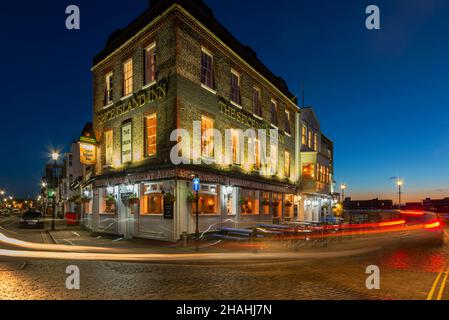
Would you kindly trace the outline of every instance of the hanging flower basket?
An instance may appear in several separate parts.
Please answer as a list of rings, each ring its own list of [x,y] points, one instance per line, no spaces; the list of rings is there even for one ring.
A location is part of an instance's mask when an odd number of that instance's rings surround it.
[[[262,203],[264,207],[265,206],[269,206],[270,204],[270,203],[268,199],[264,199]]]
[[[175,202],[175,198],[173,194],[169,192],[168,194],[167,192],[164,196],[164,201],[170,203],[171,203]]]
[[[138,197],[134,196],[128,199],[129,206],[130,205],[134,205],[139,203],[140,199]]]
[[[116,204],[116,200],[114,196],[112,195],[108,195],[106,199],[106,204],[108,205],[112,205]]]
[[[273,201],[272,204],[272,206],[276,208],[280,205],[280,202],[276,200],[277,201]]]
[[[293,203],[291,201],[287,201],[283,204],[286,205],[284,206],[288,208],[293,206]]]
[[[187,202],[190,203],[194,203],[196,199],[195,195],[191,192],[189,192],[189,194],[187,196]]]

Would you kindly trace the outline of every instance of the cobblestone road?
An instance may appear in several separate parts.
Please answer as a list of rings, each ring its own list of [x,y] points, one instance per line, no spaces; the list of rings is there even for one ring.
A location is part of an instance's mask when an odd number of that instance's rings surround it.
[[[28,261],[0,258],[0,299],[191,299],[380,299],[425,299],[437,275],[449,256],[448,245],[441,247],[417,247],[405,249],[394,249],[353,257],[283,262],[265,262],[243,261],[223,264],[211,263],[207,264],[191,263],[159,265],[140,263],[69,261],[56,261],[34,260]],[[68,291],[65,286],[66,276],[65,271],[67,266],[72,264],[77,265],[81,273],[81,289],[77,291]],[[366,276],[365,270],[368,265],[379,265],[381,272],[381,289],[372,291],[366,289],[365,284]],[[42,231],[24,231],[29,240],[49,241],[42,236]],[[443,298],[449,299],[449,292],[444,292]],[[16,235],[23,238],[24,233]]]

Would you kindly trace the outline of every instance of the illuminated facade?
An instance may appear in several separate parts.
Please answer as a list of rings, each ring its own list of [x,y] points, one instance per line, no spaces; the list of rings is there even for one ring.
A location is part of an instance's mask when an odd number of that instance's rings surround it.
[[[301,118],[296,99],[289,91],[285,82],[271,73],[258,59],[253,51],[239,42],[216,21],[210,9],[198,0],[155,0],[150,2],[150,8],[126,28],[110,36],[104,50],[94,58],[93,74],[94,84],[94,129],[99,142],[94,177],[91,187],[91,212],[84,212],[84,222],[91,230],[137,237],[170,240],[178,240],[183,233],[192,234],[195,230],[195,211],[192,178],[196,176],[202,181],[199,194],[200,230],[204,231],[213,226],[247,227],[260,223],[274,223],[299,220],[301,199],[299,195],[301,150],[300,132]],[[178,141],[171,139],[172,130],[183,129],[194,137],[194,121],[199,124],[201,134],[198,159],[207,160],[223,152],[203,133],[210,129],[216,129],[225,137],[225,131],[231,129],[231,164],[173,164],[171,153]],[[278,149],[268,150],[267,166],[259,157],[259,141],[244,143],[243,149],[233,132],[251,129],[265,130],[278,129]],[[255,163],[248,165],[244,162],[251,154],[255,154]],[[267,175],[268,165],[273,171]]]

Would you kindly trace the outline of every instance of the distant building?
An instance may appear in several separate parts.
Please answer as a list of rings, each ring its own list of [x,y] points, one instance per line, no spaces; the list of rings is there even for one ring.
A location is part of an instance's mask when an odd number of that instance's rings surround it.
[[[393,209],[393,201],[391,200],[379,200],[378,198],[370,200],[353,200],[349,197],[347,197],[344,201],[344,209],[347,210],[389,210]]]
[[[437,213],[449,213],[449,198],[447,197],[443,199],[433,199],[427,198],[422,202],[422,206],[424,211],[429,211]]]
[[[424,210],[422,202],[408,202],[401,208],[404,210]]]

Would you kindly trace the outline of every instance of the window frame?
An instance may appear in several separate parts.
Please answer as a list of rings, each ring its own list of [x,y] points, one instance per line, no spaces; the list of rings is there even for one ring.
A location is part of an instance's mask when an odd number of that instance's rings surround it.
[[[213,118],[203,115],[201,117],[201,155],[202,157],[211,159],[214,158],[215,154],[213,134],[211,137],[207,137],[210,139],[207,145],[205,145],[205,141],[206,137],[204,136],[204,132],[209,129],[214,129],[215,120]],[[211,126],[206,128],[203,124],[203,121],[208,122],[210,122]],[[207,148],[207,151],[205,151],[205,148]],[[210,147],[213,150],[209,150]]]
[[[254,86],[253,89],[253,115],[257,117],[258,118],[262,119],[263,115],[262,104],[262,93],[261,89],[257,86]],[[258,98],[256,101],[255,97],[255,93],[258,92]]]
[[[153,158],[157,156],[157,136],[158,138],[157,131],[158,125],[157,116],[157,112],[154,112],[154,113],[147,115],[144,117],[145,133],[145,140],[144,138],[145,144],[145,158]],[[154,128],[155,126],[155,131],[154,138],[155,136],[154,150],[155,150],[154,154],[149,154],[149,138],[150,138],[148,130],[149,128],[148,124],[148,120],[152,118],[156,119],[155,120],[155,123]]]
[[[291,155],[289,151],[284,151],[284,175],[286,178],[290,178],[291,176]],[[287,163],[287,158],[288,160],[288,166]]]
[[[133,93],[134,89],[134,83],[133,85],[134,77],[133,68],[134,66],[133,59],[132,57],[128,59],[123,63],[123,98],[130,96]],[[131,76],[127,77],[127,69],[128,68],[126,68],[129,63],[130,65],[129,71]],[[128,89],[129,87],[129,91],[128,93]],[[129,84],[129,86],[126,85]]]
[[[230,99],[231,103],[241,108],[241,77],[240,73],[235,70],[236,69],[231,69],[231,84],[230,88],[231,92],[230,93]],[[233,76],[235,76],[237,80],[237,89],[236,93],[237,95],[238,96],[234,97],[234,92],[235,88],[233,86],[234,82],[233,80]],[[237,101],[233,99],[237,97]]]
[[[201,51],[201,57],[200,82],[202,87],[214,93],[216,93],[215,89],[215,85],[214,64],[214,57],[212,53],[208,50],[202,46]],[[205,70],[204,79],[203,78],[203,68],[205,68],[205,65],[203,64],[204,58],[203,60],[203,55],[210,57],[210,70]],[[210,83],[208,83],[208,74],[210,77]]]
[[[157,68],[156,64],[157,60],[157,54],[156,50],[157,46],[156,42],[154,42],[148,46],[144,49],[145,54],[144,57],[145,57],[144,62],[144,87],[150,86],[155,83],[156,83],[157,79]],[[152,60],[153,61],[148,61],[150,52],[153,51]],[[155,68],[152,72],[152,76],[151,78],[149,77],[151,69],[150,68],[151,66]]]
[[[272,97],[270,104],[271,121],[271,125],[277,128],[278,128],[278,116],[279,106],[277,101],[273,98]],[[274,107],[274,114],[273,111],[273,105]]]
[[[114,75],[113,71],[111,71],[107,73],[104,78],[105,88],[105,93],[104,108],[111,106],[113,103],[113,79]]]
[[[112,129],[107,129],[104,131],[105,149],[105,166],[113,166],[114,162],[114,130]],[[108,148],[108,134],[112,135],[111,136],[111,141],[110,148]],[[108,159],[108,149],[110,149],[110,159]]]

